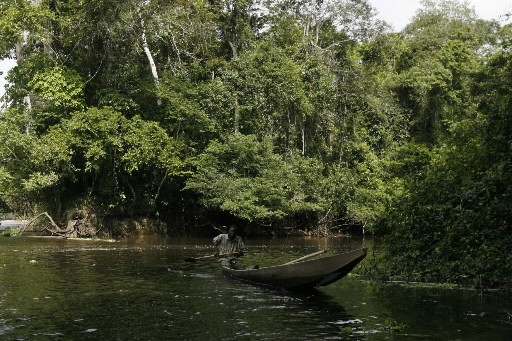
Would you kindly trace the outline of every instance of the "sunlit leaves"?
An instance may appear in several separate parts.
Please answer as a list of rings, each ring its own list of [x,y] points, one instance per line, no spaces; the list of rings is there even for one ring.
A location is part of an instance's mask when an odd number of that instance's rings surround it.
[[[72,117],[53,129],[45,138],[52,140],[58,139],[58,136],[69,137],[59,142],[73,150],[74,157],[83,156],[82,171],[89,172],[93,171],[98,172],[104,171],[119,164],[123,166],[122,170],[129,173],[139,170],[143,167],[155,167],[164,171],[174,172],[181,162],[176,157],[175,145],[163,129],[153,122],[143,121],[137,116],[129,120],[117,113],[107,109],[100,110],[96,109],[91,109],[85,112],[75,113]]]
[[[57,183],[59,179],[59,175],[53,172],[46,174],[40,172],[36,172],[29,175],[28,179],[22,181],[23,186],[25,190],[30,191],[38,190],[49,187],[53,186]]]
[[[182,166],[179,145],[170,138],[163,129],[153,122],[144,121],[139,117],[128,119],[109,109],[90,109],[84,112],[76,112],[71,117],[52,127],[49,132],[36,139],[21,132],[11,131],[9,143],[0,148],[0,155],[3,155],[2,180],[0,186],[6,198],[11,198],[16,193],[22,198],[43,196],[46,190],[72,191],[78,189],[74,195],[86,196],[87,192],[80,192],[80,190],[94,190],[96,185],[95,180],[98,176],[105,177],[102,181],[98,181],[98,186],[102,186],[102,202],[115,202],[123,188],[117,183],[142,176],[155,177],[154,182],[159,183],[164,175],[178,174]],[[140,191],[148,191],[147,195],[140,192],[136,198],[152,198],[156,190],[151,181],[147,188]]]
[[[322,204],[319,194],[321,184],[320,180],[321,176],[319,165],[310,160],[299,158],[291,160],[286,160],[281,156],[274,153],[270,140],[258,141],[254,135],[245,136],[240,134],[229,136],[224,143],[214,141],[199,158],[197,164],[198,169],[194,176],[188,181],[187,188],[195,191],[200,194],[202,203],[211,209],[219,209],[230,213],[237,217],[262,223],[277,222],[284,219],[289,219],[298,214],[319,212],[322,208]]]
[[[0,35],[0,57],[4,57],[12,54],[16,44],[20,44],[29,36],[42,42],[49,42],[45,30],[45,23],[52,18],[52,14],[43,4],[39,4],[26,0],[2,0],[0,3]]]
[[[36,94],[43,100],[48,102],[58,110],[79,110],[84,108],[83,88],[84,86],[83,82],[80,76],[76,71],[63,67],[55,67],[43,70],[36,73],[28,85],[34,94]]]
[[[178,174],[182,166],[182,161],[179,154],[180,150],[180,144],[171,139],[161,127],[157,123],[145,121],[136,115],[128,124],[128,126],[123,136],[123,147],[124,153],[120,156],[121,162],[124,166],[125,171],[129,174],[146,169],[149,167],[154,167],[163,171],[169,174]]]

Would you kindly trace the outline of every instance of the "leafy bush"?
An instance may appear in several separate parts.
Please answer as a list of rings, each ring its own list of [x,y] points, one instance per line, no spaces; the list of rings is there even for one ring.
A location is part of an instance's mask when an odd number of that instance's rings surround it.
[[[218,209],[230,213],[239,218],[262,223],[268,223],[277,222],[286,218],[304,214],[315,214],[325,208],[319,193],[322,184],[321,167],[315,160],[294,156],[287,159],[273,152],[273,147],[269,139],[258,141],[254,135],[247,135],[235,134],[227,137],[225,141],[213,141],[204,152],[198,158],[196,162],[197,171],[189,180],[186,187],[200,194],[202,204],[209,208]]]

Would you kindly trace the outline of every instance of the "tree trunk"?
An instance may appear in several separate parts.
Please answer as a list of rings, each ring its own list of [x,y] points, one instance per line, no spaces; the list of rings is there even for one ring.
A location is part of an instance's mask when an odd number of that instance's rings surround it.
[[[155,195],[153,199],[153,205],[156,205],[156,202],[160,194],[161,189],[168,175],[168,173],[167,171],[164,175],[164,176],[160,182]]]
[[[145,25],[144,21],[142,17],[139,12],[139,14],[140,22],[142,30],[142,36],[141,34],[142,42],[142,46],[148,60],[151,71],[157,90],[159,90],[159,78],[155,62],[151,52],[149,48],[149,45],[147,41]],[[159,94],[156,95],[158,96],[157,103],[160,107],[162,103]]]
[[[56,208],[57,216],[60,216],[61,214],[62,208],[62,204],[60,196],[60,192],[58,190],[56,191],[55,192],[55,198]]]
[[[18,63],[23,60],[24,56],[23,55],[23,47],[25,44],[27,36],[27,32],[24,32],[23,37],[23,42],[15,44],[15,52],[17,63]],[[25,96],[24,101],[26,106],[28,110],[32,110],[32,102],[30,93]],[[28,129],[30,128],[31,124],[29,124],[26,128],[28,133]]]
[[[234,58],[235,60],[238,56],[238,49],[236,45],[237,44],[231,41],[228,41],[228,43],[232,51],[233,60]]]
[[[306,143],[305,142],[305,131],[304,126],[301,131],[302,145],[302,156],[306,155],[305,154]]]
[[[130,206],[130,215],[133,215],[134,211],[134,208],[137,202],[137,195],[135,190],[128,180],[126,178],[125,181],[127,185],[131,192],[132,196],[132,202]]]
[[[311,18],[309,17],[308,17],[305,25],[303,33],[305,38],[309,36],[309,31]]]
[[[235,134],[239,133],[239,122],[240,118],[239,107],[239,102],[237,97],[236,96],[234,106],[235,104],[234,111],[234,130]]]

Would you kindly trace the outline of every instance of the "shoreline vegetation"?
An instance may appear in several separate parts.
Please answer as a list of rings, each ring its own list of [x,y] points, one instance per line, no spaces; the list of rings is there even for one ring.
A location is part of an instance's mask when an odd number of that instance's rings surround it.
[[[102,239],[115,238],[119,239],[139,234],[151,234],[163,236],[182,236],[186,235],[203,236],[210,236],[227,232],[227,225],[194,227],[173,227],[158,219],[147,217],[116,219],[111,219],[106,222],[99,220],[95,214],[90,212],[84,215],[85,210],[66,214],[67,218],[59,226],[47,212],[43,212],[28,220],[19,221],[19,226],[2,229],[11,235],[21,235],[29,233],[50,237],[60,237],[68,239],[86,239],[95,238]],[[343,233],[338,229],[332,229],[322,226],[306,230],[299,228],[290,227],[271,229],[262,229],[257,226],[252,226],[248,224],[242,228],[246,234],[263,237],[310,236],[314,237],[351,236],[347,233]]]
[[[458,282],[460,283],[446,282],[426,282],[413,280],[406,278],[410,276],[388,278],[383,273],[375,274],[372,268],[375,264],[376,260],[370,253],[367,258],[369,260],[364,260],[361,265],[352,271],[348,276],[357,277],[362,280],[372,282],[388,285],[395,285],[407,287],[428,288],[466,290],[485,292],[508,292],[512,291],[512,286],[508,285],[497,287],[487,287],[483,286],[481,281],[478,283]],[[126,238],[139,234],[146,235],[159,236],[163,238],[170,237],[161,231],[150,229],[140,228],[130,233],[125,233],[121,238],[110,238],[106,236],[82,237],[68,237],[61,235],[52,234],[43,235],[39,233],[46,230],[40,227],[31,232],[32,234],[28,233],[23,235],[24,237],[37,238],[62,238],[73,241],[117,243]],[[338,237],[349,238],[353,237],[346,234],[338,234],[332,233],[328,236],[321,233],[304,234],[304,232],[290,234],[285,237],[315,237],[334,238]],[[0,232],[0,236],[9,237],[13,237],[22,236],[21,231],[24,227],[17,227],[15,228],[6,228]],[[286,236],[282,235],[276,238],[283,238]]]
[[[482,19],[462,0],[426,0],[402,32],[392,32],[366,0],[293,1],[289,0],[201,0],[172,2],[127,0],[55,1],[4,0],[0,3],[0,58],[16,58],[17,65],[10,71],[0,114],[0,211],[31,219],[49,234],[71,237],[119,238],[151,228],[160,233],[194,235],[217,233],[231,223],[255,235],[356,233],[379,236],[379,251],[368,270],[377,278],[402,278],[425,282],[468,283],[482,287],[511,286],[512,277],[512,26]]]

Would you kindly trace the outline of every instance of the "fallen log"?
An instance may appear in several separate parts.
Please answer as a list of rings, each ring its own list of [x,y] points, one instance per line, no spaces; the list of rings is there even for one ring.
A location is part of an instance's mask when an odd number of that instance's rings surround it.
[[[42,216],[46,216],[50,222],[53,228],[44,227],[42,230],[51,233],[52,236],[56,236],[64,238],[93,237],[97,233],[94,229],[83,223],[82,219],[77,217],[76,219],[69,220],[67,225],[65,229],[63,229],[56,224],[52,218],[47,212],[43,212],[31,219],[29,223],[20,231],[20,235],[37,219]]]
[[[51,216],[46,212],[44,212],[39,214],[30,220],[20,231],[19,235],[20,235],[38,218],[43,215],[47,217],[51,223],[56,229],[56,230],[60,230],[59,226],[55,223]]]

